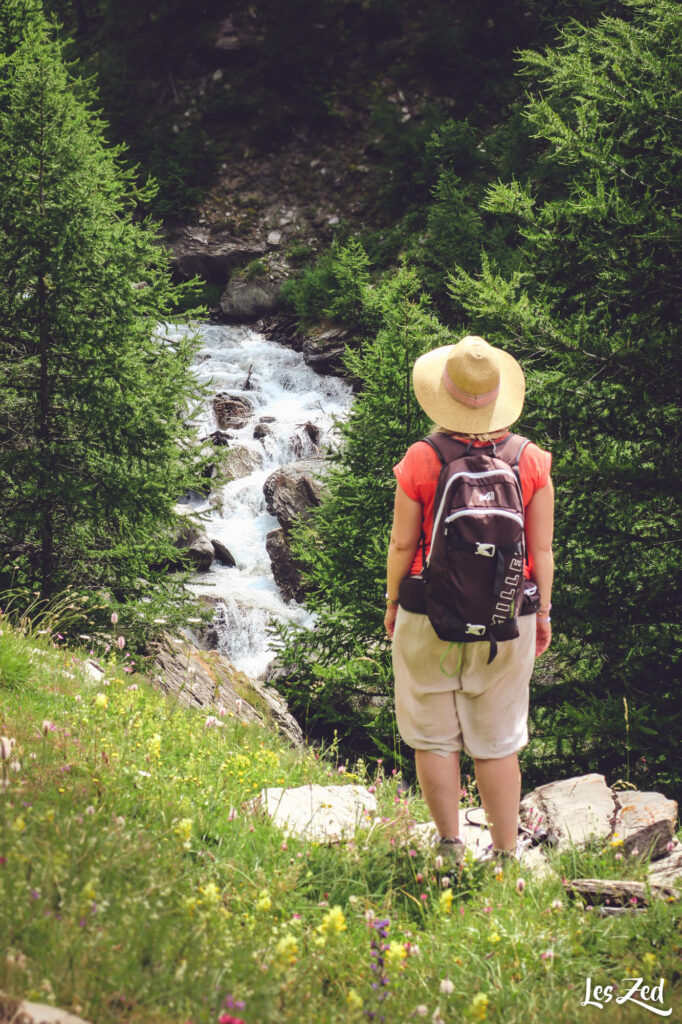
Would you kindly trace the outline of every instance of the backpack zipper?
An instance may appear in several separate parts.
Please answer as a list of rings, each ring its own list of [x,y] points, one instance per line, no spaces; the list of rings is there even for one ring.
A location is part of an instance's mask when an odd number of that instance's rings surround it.
[[[434,537],[438,527],[449,488],[455,480],[465,477],[471,479],[480,479],[486,477],[499,475],[511,477],[518,489],[520,494],[522,495],[521,487],[517,478],[512,470],[501,468],[477,473],[464,471],[454,474],[448,481],[443,492],[437,514],[434,519],[432,534]]]
[[[448,524],[459,517],[467,515],[501,515],[516,520],[523,528],[524,524],[523,518],[516,513],[507,510],[487,508],[465,508],[449,515],[445,520],[445,523]]]

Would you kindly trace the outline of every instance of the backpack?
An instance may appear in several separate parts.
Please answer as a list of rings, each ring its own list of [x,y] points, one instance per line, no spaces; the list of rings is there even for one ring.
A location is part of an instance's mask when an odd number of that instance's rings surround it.
[[[460,643],[488,641],[490,645],[489,663],[497,656],[497,642],[518,637],[518,617],[524,597],[524,567],[525,553],[524,509],[518,461],[529,440],[511,433],[501,441],[481,447],[443,435],[431,435],[423,440],[436,451],[442,465],[434,501],[434,520],[429,558],[424,558],[422,571],[426,612],[440,640]],[[425,554],[425,538],[422,533],[422,553]]]

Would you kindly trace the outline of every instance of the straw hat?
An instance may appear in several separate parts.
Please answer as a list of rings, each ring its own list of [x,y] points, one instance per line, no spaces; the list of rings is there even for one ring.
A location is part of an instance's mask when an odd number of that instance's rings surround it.
[[[523,407],[525,392],[525,378],[519,363],[508,353],[487,343],[484,339],[476,336],[466,336],[457,344],[440,347],[424,354],[416,362],[413,369],[413,385],[418,402],[433,421],[446,429],[466,434],[485,433],[508,427],[518,419]]]

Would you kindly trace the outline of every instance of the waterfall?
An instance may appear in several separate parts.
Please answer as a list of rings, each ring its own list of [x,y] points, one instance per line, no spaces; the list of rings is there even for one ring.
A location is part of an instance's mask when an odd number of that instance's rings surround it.
[[[210,398],[221,392],[248,400],[254,410],[242,428],[229,427],[229,448],[216,448],[217,462],[223,452],[240,450],[243,464],[253,466],[248,474],[232,480],[204,500],[194,496],[188,500],[195,512],[207,513],[203,528],[210,538],[221,541],[233,555],[237,566],[229,568],[214,560],[208,572],[197,574],[189,581],[192,592],[218,598],[218,647],[239,669],[254,678],[262,673],[274,655],[268,644],[266,628],[269,620],[312,625],[312,618],[301,605],[283,600],[274,581],[265,545],[267,533],[280,525],[267,511],[262,486],[276,468],[316,452],[316,447],[305,425],[311,423],[320,430],[319,446],[325,448],[334,443],[334,421],[346,417],[353,396],[349,384],[335,377],[318,375],[305,363],[302,355],[241,326],[196,325],[173,327],[174,335],[191,330],[200,333],[201,347],[194,360],[198,379],[209,386],[209,401],[198,417],[200,436],[211,434],[218,426]],[[266,416],[269,433],[260,440],[253,437],[254,427]]]

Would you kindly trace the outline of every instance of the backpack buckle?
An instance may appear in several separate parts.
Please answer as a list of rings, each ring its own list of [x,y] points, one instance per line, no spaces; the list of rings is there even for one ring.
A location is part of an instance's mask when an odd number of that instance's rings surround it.
[[[466,633],[477,636],[485,636],[487,626],[468,623],[466,625]]]
[[[496,548],[494,544],[478,542],[477,541],[475,554],[484,556],[489,557],[494,557],[496,550]]]

